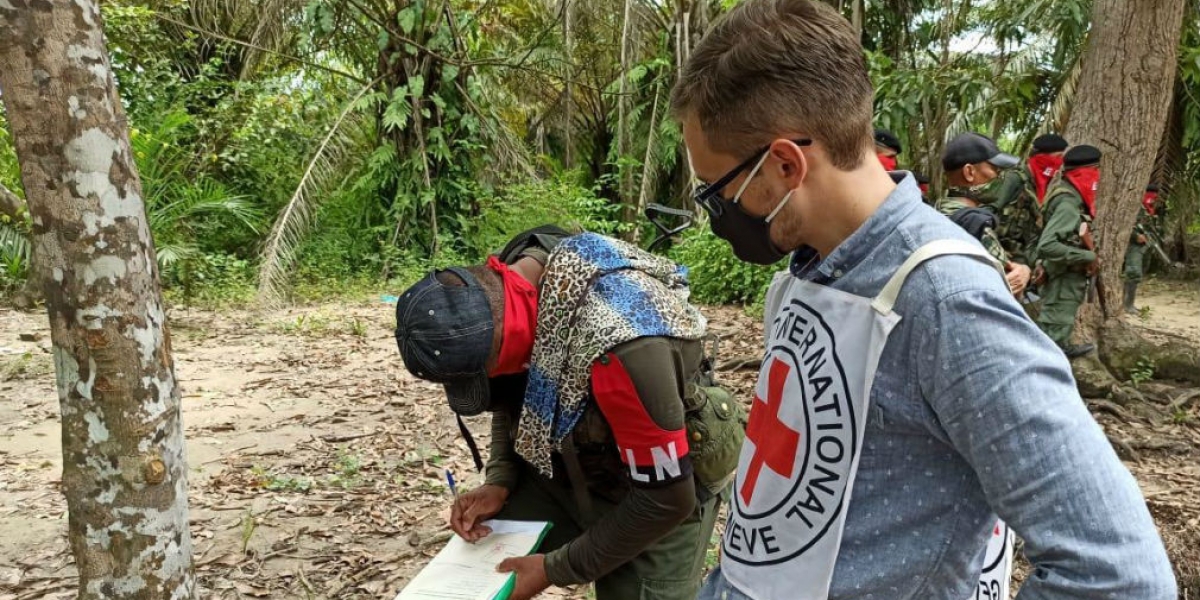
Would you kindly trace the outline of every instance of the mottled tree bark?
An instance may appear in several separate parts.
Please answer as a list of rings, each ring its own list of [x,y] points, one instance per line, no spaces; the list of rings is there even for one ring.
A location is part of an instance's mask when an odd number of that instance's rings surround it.
[[[1089,44],[1084,53],[1080,83],[1065,135],[1074,144],[1089,144],[1100,148],[1103,154],[1095,226],[1101,245],[1102,277],[1106,284],[1106,304],[1110,314],[1104,318],[1116,318],[1122,311],[1121,269],[1128,239],[1134,225],[1145,187],[1149,183],[1166,120],[1177,66],[1177,51],[1185,4],[1184,0],[1095,0]]]
[[[69,509],[69,539],[80,575],[79,598],[190,598],[193,594],[192,545],[187,525],[186,474],[179,401],[154,253],[123,112],[104,43],[100,13],[95,0],[0,0],[0,85],[13,134],[32,223],[34,274],[48,306],[62,418],[63,486]]]

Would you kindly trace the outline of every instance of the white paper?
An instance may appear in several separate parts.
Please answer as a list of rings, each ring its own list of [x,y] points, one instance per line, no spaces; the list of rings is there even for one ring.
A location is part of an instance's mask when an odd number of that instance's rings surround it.
[[[507,558],[527,555],[535,549],[544,529],[549,525],[545,522],[533,522],[495,520],[484,522],[493,532],[473,545],[457,536],[453,537],[424,569],[406,585],[395,600],[491,600],[501,591],[511,574],[495,572],[496,566]]]

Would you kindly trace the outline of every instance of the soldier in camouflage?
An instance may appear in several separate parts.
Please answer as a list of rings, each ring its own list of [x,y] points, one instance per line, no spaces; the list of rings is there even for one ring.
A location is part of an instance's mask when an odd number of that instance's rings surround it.
[[[996,231],[997,219],[980,208],[982,204],[981,197],[985,186],[971,187],[949,187],[946,196],[937,205],[937,210],[953,220],[977,238],[987,251],[1002,264],[1009,263],[1009,257]],[[973,219],[968,215],[975,215]]]
[[[1041,208],[1050,180],[1061,170],[1063,155],[1069,144],[1064,138],[1055,134],[1046,134],[1034,139],[1031,156],[1023,165],[1006,171],[1000,175],[996,197],[988,200],[987,208],[995,213],[1000,221],[997,233],[1001,243],[1012,261],[1033,267],[1036,263],[1036,251],[1042,228]]]
[[[953,138],[946,146],[942,160],[949,186],[945,197],[937,203],[936,208],[979,240],[992,256],[1004,265],[1008,286],[1015,296],[1021,296],[1030,279],[1031,271],[1027,265],[1013,261],[1006,251],[997,233],[1000,223],[995,214],[981,207],[990,198],[995,196],[995,188],[1001,171],[1019,164],[1017,157],[1001,152],[993,140],[977,133],[964,133]]]
[[[1065,155],[1063,172],[1051,183],[1043,208],[1044,226],[1037,252],[1046,272],[1047,282],[1043,289],[1043,304],[1037,323],[1070,359],[1089,353],[1095,349],[1093,344],[1071,344],[1070,340],[1078,310],[1085,299],[1089,282],[1099,271],[1099,261],[1090,229],[1095,213],[1095,196],[1099,175],[1100,150],[1091,146],[1082,145],[1071,148]]]
[[[1156,214],[1156,205],[1158,189],[1156,185],[1148,185],[1143,198],[1142,208],[1139,212],[1134,228],[1131,234],[1124,260],[1123,275],[1124,283],[1124,309],[1128,314],[1135,315],[1140,314],[1135,306],[1136,292],[1144,273],[1144,255],[1151,236]]]

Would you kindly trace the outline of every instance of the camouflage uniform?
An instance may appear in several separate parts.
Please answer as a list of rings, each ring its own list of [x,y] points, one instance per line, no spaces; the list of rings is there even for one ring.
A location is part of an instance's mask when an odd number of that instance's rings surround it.
[[[1123,274],[1124,283],[1123,298],[1123,308],[1128,314],[1137,315],[1138,311],[1135,304],[1137,290],[1144,273],[1144,256],[1153,231],[1154,224],[1154,217],[1143,207],[1139,212],[1136,222],[1130,237],[1124,259]],[[1143,241],[1138,241],[1139,235],[1144,236]]]
[[[1144,255],[1150,238],[1152,234],[1153,218],[1143,207],[1139,212],[1135,225],[1130,237],[1124,260],[1123,277],[1126,281],[1136,283],[1142,280],[1144,269]],[[1146,242],[1138,242],[1138,235],[1146,236]]]
[[[1096,254],[1085,248],[1080,233],[1082,223],[1091,223],[1092,219],[1079,193],[1070,182],[1058,175],[1049,186],[1043,209],[1044,226],[1037,249],[1037,255],[1046,270],[1047,281],[1043,288],[1043,304],[1037,322],[1043,331],[1061,347],[1067,348],[1078,310],[1085,298],[1088,279],[1084,268],[1096,258]]]
[[[988,209],[998,217],[999,222],[996,233],[1007,254],[1012,261],[1032,267],[1036,259],[1036,251],[1043,224],[1040,208],[1036,198],[1036,190],[1033,177],[1027,164],[1005,171],[997,180],[994,197],[989,197],[990,189],[984,191],[983,201]]]
[[[937,204],[937,210],[951,219],[960,210],[976,208],[976,203],[972,200],[977,190],[959,188],[950,188],[947,193],[948,195]],[[1008,261],[1008,256],[994,228],[986,227],[977,237],[986,250],[1003,265]]]

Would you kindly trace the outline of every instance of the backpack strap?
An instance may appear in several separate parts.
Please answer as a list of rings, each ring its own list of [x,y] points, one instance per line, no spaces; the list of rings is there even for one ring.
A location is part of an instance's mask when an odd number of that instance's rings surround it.
[[[523,252],[531,247],[539,247],[548,253],[554,249],[562,239],[571,236],[569,232],[557,226],[547,224],[525,231],[516,236],[501,250],[495,255],[506,264],[511,264],[516,261]]]

